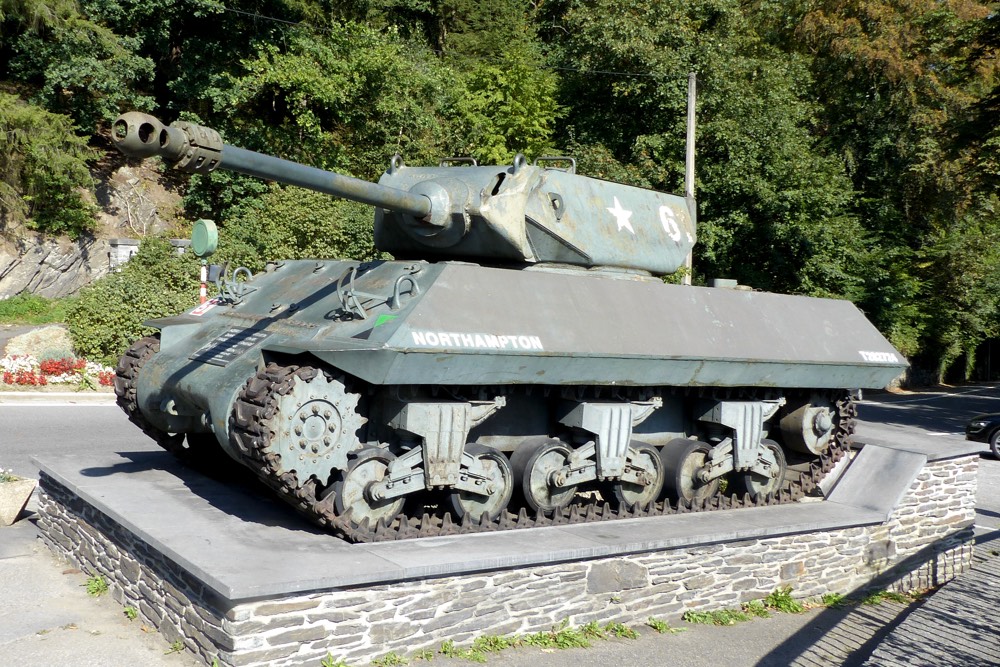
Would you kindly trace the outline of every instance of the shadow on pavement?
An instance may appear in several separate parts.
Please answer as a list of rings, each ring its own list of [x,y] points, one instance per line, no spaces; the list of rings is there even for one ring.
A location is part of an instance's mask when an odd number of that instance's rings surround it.
[[[941,593],[933,593],[921,601],[907,606],[891,602],[874,605],[859,604],[851,607],[829,608],[820,613],[813,622],[781,643],[757,663],[758,667],[776,667],[780,665],[799,667],[829,667],[833,665],[848,667],[862,667],[895,630],[914,614],[930,613],[924,606],[938,604],[933,596]],[[928,546],[888,570],[868,585],[852,592],[848,597],[858,599],[869,593],[887,589],[896,580],[910,571],[934,562],[937,554],[933,546]],[[998,605],[995,596],[978,596],[978,600],[970,601],[970,618],[959,622],[960,630],[969,636],[967,642],[961,637],[951,639],[968,646],[968,654],[955,656],[956,664],[972,665],[985,664],[976,659],[976,641],[983,635],[975,623],[983,622],[995,627],[990,614],[976,622],[975,605],[986,606],[991,611]],[[941,639],[930,634],[921,636],[908,636],[909,644],[906,651],[898,651],[901,664],[914,665],[942,664],[934,660],[928,662],[927,657],[932,644],[939,644]],[[1000,530],[977,539],[977,553],[994,552],[1000,542]],[[971,577],[967,571],[957,581],[966,581]],[[983,559],[976,557],[973,563],[973,569]],[[972,533],[972,527],[964,530]],[[987,640],[995,643],[995,638]]]

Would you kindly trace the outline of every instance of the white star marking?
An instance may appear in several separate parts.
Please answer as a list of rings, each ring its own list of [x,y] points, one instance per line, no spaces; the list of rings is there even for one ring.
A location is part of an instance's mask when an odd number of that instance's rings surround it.
[[[624,228],[634,235],[636,234],[629,220],[632,214],[629,210],[623,209],[617,197],[614,197],[614,207],[605,209],[615,216],[619,232]]]

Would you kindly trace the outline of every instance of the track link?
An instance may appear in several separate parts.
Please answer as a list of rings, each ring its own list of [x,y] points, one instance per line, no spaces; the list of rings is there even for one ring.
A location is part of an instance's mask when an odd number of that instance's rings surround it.
[[[596,500],[573,505],[550,515],[531,516],[522,508],[519,513],[503,512],[495,521],[484,521],[467,515],[456,520],[447,512],[412,516],[400,515],[391,521],[369,525],[366,520],[356,527],[347,515],[337,515],[331,499],[322,500],[321,490],[313,479],[300,484],[294,472],[281,471],[278,467],[278,456],[267,451],[272,435],[263,424],[274,415],[278,398],[290,390],[297,375],[308,381],[317,371],[313,368],[271,364],[249,380],[238,397],[230,421],[231,441],[243,458],[243,463],[253,469],[259,478],[285,501],[312,520],[342,538],[355,542],[371,542],[495,531],[685,513],[778,505],[797,501],[817,488],[819,483],[850,450],[850,438],[854,431],[856,408],[849,396],[837,402],[838,418],[833,441],[828,451],[809,464],[809,469],[790,481],[778,493],[755,499],[748,495],[718,495],[699,503],[659,501],[648,506],[618,509]]]

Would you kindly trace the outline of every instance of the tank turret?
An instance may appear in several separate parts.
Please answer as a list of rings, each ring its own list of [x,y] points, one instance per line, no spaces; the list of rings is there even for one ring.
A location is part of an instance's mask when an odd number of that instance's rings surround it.
[[[402,259],[465,259],[484,263],[521,266],[560,264],[589,268],[616,268],[662,275],[677,271],[695,243],[695,211],[692,199],[577,175],[573,161],[540,160],[531,165],[520,154],[507,166],[480,166],[473,161],[445,162],[435,167],[409,167],[397,154],[377,184],[224,144],[216,130],[180,120],[168,126],[148,114],[129,112],[116,119],[112,134],[114,144],[130,157],[160,157],[177,169],[196,174],[222,169],[310,189],[375,206],[375,246]]]

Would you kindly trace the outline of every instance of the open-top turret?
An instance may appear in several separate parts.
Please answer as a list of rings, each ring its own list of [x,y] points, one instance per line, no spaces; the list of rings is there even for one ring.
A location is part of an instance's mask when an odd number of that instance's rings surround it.
[[[117,369],[118,403],[142,430],[178,456],[215,466],[232,459],[250,468],[285,501],[336,534],[354,540],[386,539],[496,529],[792,501],[810,492],[847,450],[854,417],[852,390],[886,385],[906,367],[901,356],[849,301],[666,284],[656,276],[677,270],[694,244],[694,197],[668,195],[576,175],[571,162],[530,164],[519,156],[512,165],[409,167],[397,156],[376,184],[229,146],[211,129],[183,122],[166,126],[148,115],[131,113],[114,123],[114,142],[134,157],[159,156],[180,169],[197,172],[227,169],[375,205],[376,244],[396,260],[364,262],[325,258],[269,262],[268,270],[184,314],[153,322],[162,333],[141,339],[126,352]]]
[[[377,184],[224,144],[215,130],[183,121],[167,126],[148,114],[131,112],[117,119],[112,135],[115,146],[132,157],[159,156],[179,170],[200,174],[222,169],[307,188],[375,206],[375,240],[378,248],[401,259],[463,259],[497,265],[521,266],[556,263],[590,268],[603,267],[637,270],[660,275],[676,272],[695,243],[694,200],[578,175],[573,160],[556,158],[542,159],[531,165],[519,154],[510,166],[478,166],[474,160],[443,161],[457,166],[409,167],[396,155]]]

